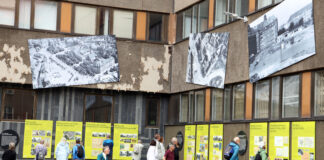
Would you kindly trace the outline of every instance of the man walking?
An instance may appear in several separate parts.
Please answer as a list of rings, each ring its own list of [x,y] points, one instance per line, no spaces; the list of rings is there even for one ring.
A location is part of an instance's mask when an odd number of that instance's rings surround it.
[[[113,145],[113,140],[111,140],[111,138],[109,134],[108,134],[106,138],[107,138],[107,139],[103,141],[103,147],[109,147],[110,151],[108,155],[108,158],[111,159],[112,159]]]
[[[37,144],[35,149],[36,155],[35,160],[45,160],[45,156],[47,155],[47,149],[44,144],[44,140],[40,140],[40,144]]]
[[[83,160],[85,157],[85,152],[84,148],[81,144],[81,143],[80,139],[76,139],[76,144],[73,148],[72,152],[73,158],[73,160]]]

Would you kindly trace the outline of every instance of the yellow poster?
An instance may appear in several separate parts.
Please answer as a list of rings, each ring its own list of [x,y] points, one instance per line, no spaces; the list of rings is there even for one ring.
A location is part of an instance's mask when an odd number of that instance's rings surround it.
[[[101,153],[102,153],[103,143],[104,140],[107,139],[107,135],[111,135],[111,124],[109,123],[98,123],[88,122],[86,123],[85,136],[85,153],[86,159],[97,159],[97,155]]]
[[[196,137],[195,139],[196,135],[196,125],[186,125],[185,128],[184,146],[184,160],[190,160],[194,159],[195,155],[195,143]]]
[[[282,159],[289,160],[289,141],[290,127],[290,123],[288,122],[273,122],[269,124],[269,155],[271,158],[272,159]]]
[[[315,122],[292,122],[292,150],[291,148],[292,154],[292,159],[295,160],[315,160]]]
[[[250,137],[249,154],[250,160],[254,160],[256,155],[260,148],[259,147],[263,145],[267,147],[267,140],[268,128],[268,124],[266,123],[250,123]]]
[[[209,129],[209,125],[197,125],[196,140],[196,160],[207,160],[208,158],[208,141]]]
[[[76,144],[76,139],[80,139],[82,142],[82,122],[63,121],[56,121],[56,125],[55,140],[55,148],[64,136],[69,144],[69,148],[72,154],[72,150],[73,148]],[[69,158],[71,158],[71,154],[70,153]]]
[[[114,138],[113,136],[114,144],[113,155],[113,159],[132,159],[132,155],[134,150],[134,146],[137,142],[138,138],[138,125],[136,124],[114,124]]]
[[[223,124],[211,124],[210,127],[209,144],[209,160],[222,160],[223,154],[222,155],[223,145]]]
[[[40,143],[41,140],[44,140],[44,144],[47,148],[48,154],[47,152],[46,158],[51,158],[52,137],[53,125],[53,121],[41,120],[25,120],[24,140],[23,151],[23,158],[35,158],[35,149],[36,145]]]

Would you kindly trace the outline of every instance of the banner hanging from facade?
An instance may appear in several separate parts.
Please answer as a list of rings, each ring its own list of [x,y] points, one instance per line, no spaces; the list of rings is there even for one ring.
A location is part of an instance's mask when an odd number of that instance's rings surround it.
[[[35,158],[36,154],[35,149],[37,144],[40,144],[40,140],[44,140],[44,144],[47,149],[48,155],[47,153],[46,158],[51,158],[52,138],[53,125],[53,121],[41,120],[25,120],[24,138],[23,153],[23,158]]]
[[[282,159],[289,160],[289,146],[290,126],[290,122],[271,122],[269,125],[269,156],[273,159]]]
[[[315,160],[315,122],[292,122],[292,149],[291,147],[292,155],[292,159],[295,160]]]
[[[223,151],[224,144],[223,146],[223,124],[211,124],[210,127],[209,144],[209,160],[222,160],[223,155],[222,151]]]
[[[190,160],[194,159],[195,155],[195,151],[196,137],[196,125],[187,125],[185,126],[185,130],[184,147],[184,160]]]
[[[208,158],[208,144],[209,138],[208,140],[209,130],[209,125],[197,125],[196,138],[196,160],[207,160]]]
[[[113,140],[114,140],[113,159],[132,159],[132,155],[134,150],[134,145],[137,144],[138,138],[138,125],[136,124],[114,124],[114,136]]]
[[[85,153],[86,159],[97,159],[98,154],[102,153],[103,143],[104,140],[106,140],[108,135],[111,136],[111,124],[109,123],[98,123],[88,122],[86,123],[85,134]]]
[[[255,156],[259,150],[261,146],[263,146],[267,147],[268,123],[250,123],[250,138],[249,143],[250,141],[249,150],[249,156],[250,160],[254,160],[255,158]]]

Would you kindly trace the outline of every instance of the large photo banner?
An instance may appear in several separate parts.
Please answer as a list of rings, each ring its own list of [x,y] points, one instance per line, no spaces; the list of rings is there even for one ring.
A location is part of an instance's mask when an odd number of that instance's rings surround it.
[[[292,155],[292,159],[295,160],[315,160],[315,122],[311,121],[312,122],[292,122],[292,149],[291,147]]]
[[[208,144],[209,138],[208,140],[209,130],[209,125],[197,125],[196,138],[196,160],[207,160],[208,158]]]
[[[113,155],[113,159],[132,159],[132,155],[134,150],[134,145],[137,143],[138,139],[138,125],[136,124],[114,124],[114,132],[113,136],[114,144]]]
[[[269,156],[272,158],[270,159],[278,160],[276,159],[283,160],[289,160],[289,144],[290,126],[290,122],[271,122],[269,125]]]
[[[261,146],[267,146],[268,124],[269,123],[250,123],[250,135],[249,156],[250,160],[254,160],[255,158],[255,156],[259,150]]]
[[[314,28],[313,7],[312,0],[286,0],[281,3],[259,18],[249,24],[248,29],[249,59],[250,71],[249,76],[251,82],[255,82],[270,75],[305,59],[315,54],[315,37]]]
[[[57,38],[35,39],[29,39],[28,42],[32,75],[32,81],[34,89],[77,85],[94,84],[98,83],[117,82],[119,81],[119,68],[117,51],[116,40],[115,36],[106,35],[104,36],[95,36],[73,37]]]
[[[186,82],[201,85],[209,86],[219,88],[224,88],[224,83],[225,79],[227,56],[228,50],[229,32],[223,33],[201,33],[191,34],[189,38],[189,48],[187,66]]]
[[[223,155],[222,151],[224,146],[223,143],[223,124],[212,124],[210,125],[209,146],[209,160],[222,160]]]
[[[85,158],[88,159],[97,159],[98,154],[102,153],[103,143],[104,140],[106,140],[108,135],[111,136],[111,124],[109,123],[100,123],[86,122],[85,135]]]
[[[70,151],[72,152],[73,147],[76,145],[76,140],[79,139],[82,141],[82,130],[83,124],[82,122],[64,121],[56,121],[56,125],[55,140],[55,147],[60,142],[63,137],[66,139],[69,146]],[[70,153],[69,158],[71,158],[71,154]]]
[[[44,140],[44,144],[47,149],[48,155],[47,153],[46,158],[51,158],[52,137],[53,125],[53,121],[41,120],[25,120],[24,138],[23,153],[23,158],[35,158],[36,155],[35,148],[38,143],[39,145],[41,140]]]
[[[195,155],[195,151],[196,137],[196,125],[185,125],[185,130],[184,147],[184,160],[190,160],[194,159]]]

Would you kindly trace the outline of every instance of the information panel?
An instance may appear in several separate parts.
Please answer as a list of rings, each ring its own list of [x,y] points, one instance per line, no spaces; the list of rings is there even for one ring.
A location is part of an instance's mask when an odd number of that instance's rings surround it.
[[[259,147],[262,145],[267,146],[267,140],[268,128],[268,124],[266,123],[250,123],[250,137],[249,154],[250,160],[254,160],[255,158],[255,156],[259,150]]]
[[[292,159],[295,160],[315,160],[315,122],[292,122],[292,150],[291,148],[292,154]]]
[[[69,148],[72,153],[73,145],[74,147],[76,143],[76,139],[78,139],[82,140],[82,122],[63,121],[56,121],[56,125],[55,140],[55,147],[60,142],[63,137],[66,138],[66,139],[69,144]],[[69,158],[71,158],[71,154],[70,153]]]
[[[113,159],[132,159],[132,155],[134,150],[134,146],[137,142],[138,138],[138,125],[136,124],[114,124],[114,140]]]
[[[196,129],[196,125],[187,125],[185,126],[185,130],[184,147],[184,160],[190,160],[194,159],[195,155],[195,151]]]
[[[51,158],[52,137],[53,125],[53,121],[41,120],[25,120],[24,138],[23,153],[23,158],[35,158],[35,149],[36,145],[40,143],[41,140],[44,140],[44,145],[47,147],[48,153],[45,158]]]
[[[101,153],[102,153],[103,143],[104,140],[107,139],[107,135],[111,135],[111,124],[109,123],[98,123],[88,122],[86,123],[85,136],[85,153],[86,159],[97,159],[97,155]]]
[[[277,159],[275,158],[289,160],[289,141],[290,127],[290,123],[288,122],[271,122],[269,126],[269,155],[271,158],[272,159]]]
[[[207,160],[208,158],[208,141],[209,129],[209,125],[197,125],[196,140],[196,160]]]
[[[222,155],[223,145],[223,124],[211,124],[210,127],[209,145],[209,160],[222,160],[223,154]]]

